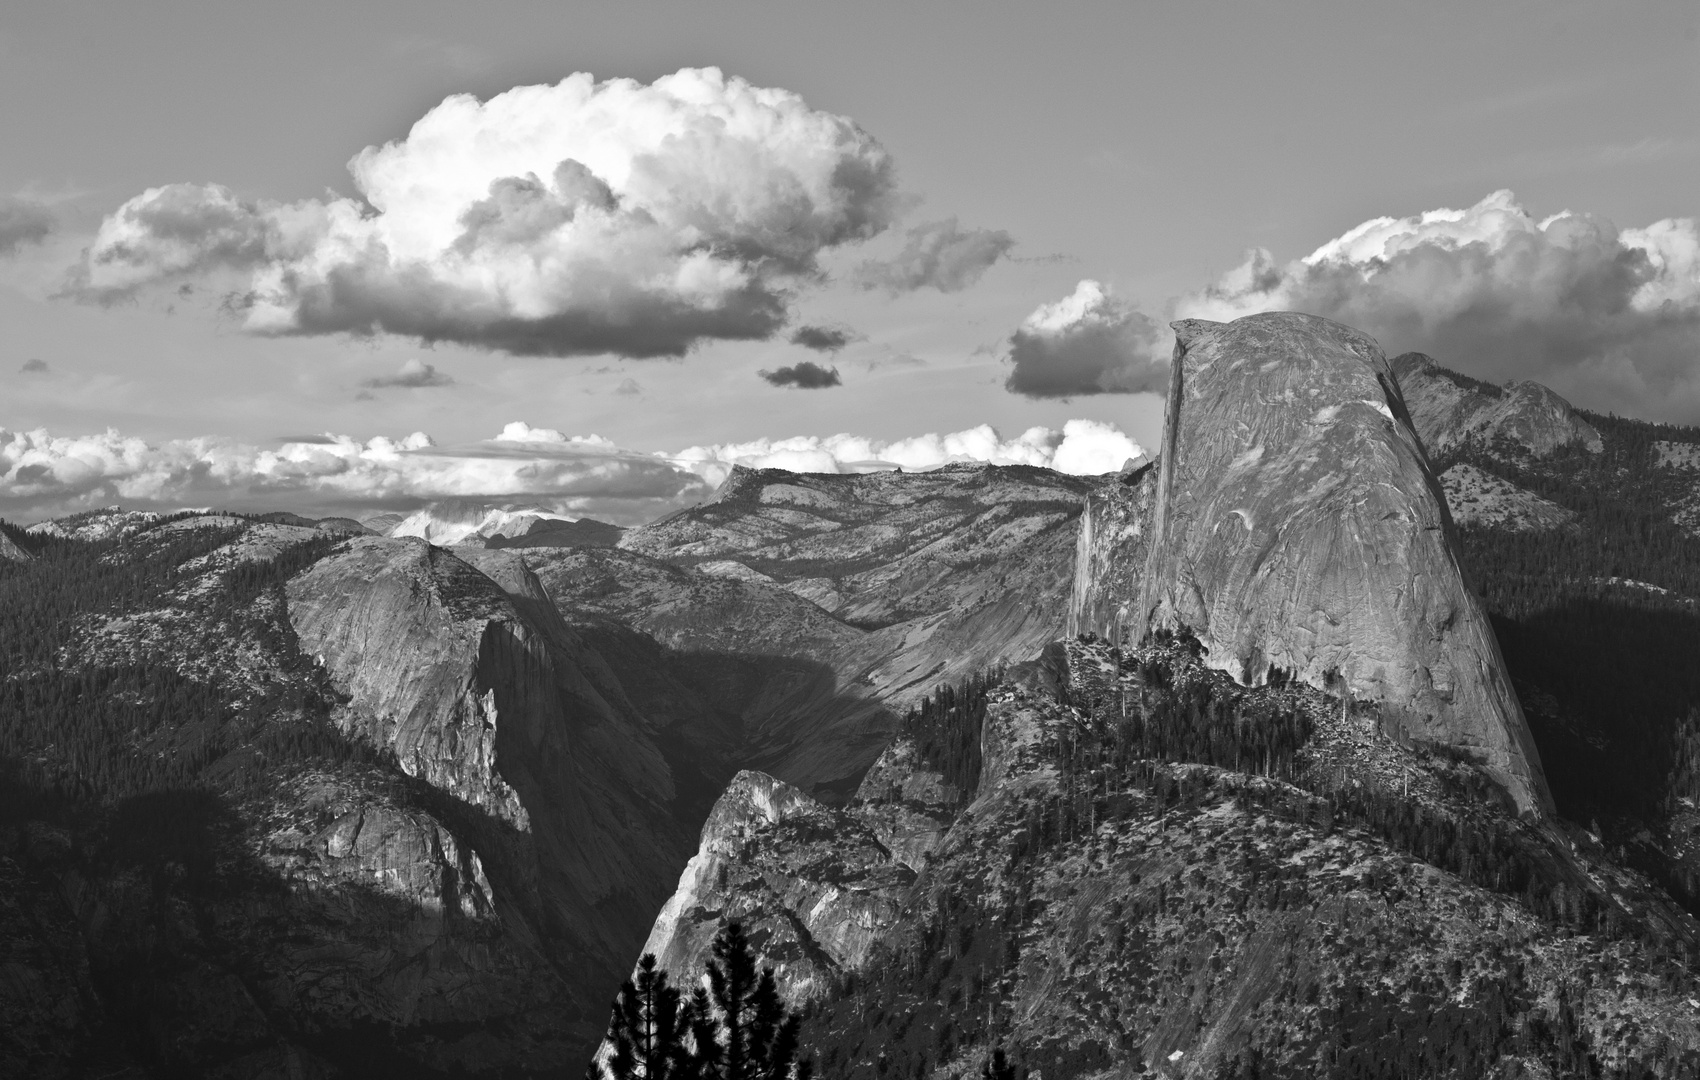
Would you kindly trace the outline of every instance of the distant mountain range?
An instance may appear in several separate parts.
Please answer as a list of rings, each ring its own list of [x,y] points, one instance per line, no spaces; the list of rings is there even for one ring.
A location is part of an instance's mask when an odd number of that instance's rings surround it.
[[[1700,1066],[1700,845],[1700,431],[1582,413],[1535,384],[1495,388],[1411,354],[1387,362],[1369,339],[1324,320],[1289,315],[1185,326],[1160,454],[1105,478],[982,465],[846,476],[736,469],[710,502],[633,530],[514,505],[443,503],[412,514],[349,519],[103,510],[0,533],[0,1076],[578,1076],[602,1035],[612,993],[645,949],[688,978],[720,924],[737,918],[807,1017],[804,1034],[821,1076],[946,1077],[977,1073],[993,1045],[1051,1080],[1071,1076],[1682,1076]]]

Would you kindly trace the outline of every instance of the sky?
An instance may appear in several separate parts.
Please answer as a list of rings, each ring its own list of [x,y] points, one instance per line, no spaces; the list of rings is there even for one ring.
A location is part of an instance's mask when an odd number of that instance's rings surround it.
[[[626,3],[119,4],[14,0],[0,24],[0,516],[21,521],[112,502],[341,511],[410,507],[443,496],[529,502],[632,522],[704,496],[733,462],[824,469],[976,458],[1101,472],[1156,441],[1173,317],[1227,318],[1284,307],[1335,317],[1484,379],[1540,379],[1586,408],[1700,424],[1700,8],[1689,2],[1345,4]]]

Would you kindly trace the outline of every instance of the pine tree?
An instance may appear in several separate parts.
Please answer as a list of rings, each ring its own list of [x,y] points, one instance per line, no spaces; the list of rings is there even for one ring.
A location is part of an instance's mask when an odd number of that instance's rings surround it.
[[[716,936],[707,970],[708,992],[698,990],[693,1000],[694,1065],[701,1077],[717,1080],[807,1080],[812,1074],[812,1063],[796,1061],[801,1020],[780,998],[771,968],[758,970],[756,957],[739,923],[730,923]]]
[[[606,1066],[613,1080],[692,1080],[694,1071],[685,1038],[693,1027],[690,1007],[682,1007],[680,990],[669,985],[666,971],[659,969],[654,954],[643,956],[635,979],[627,979],[620,989],[613,1007],[608,1036],[615,1049]]]
[[[1016,1080],[1016,1069],[1008,1060],[1004,1050],[1001,1046],[995,1048],[986,1062],[982,1065],[981,1076],[982,1080]]]

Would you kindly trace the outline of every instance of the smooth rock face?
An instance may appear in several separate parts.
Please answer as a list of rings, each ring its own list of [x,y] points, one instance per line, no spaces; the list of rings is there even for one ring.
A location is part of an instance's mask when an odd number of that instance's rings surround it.
[[[1486,617],[1461,580],[1440,491],[1411,425],[1393,373],[1372,338],[1340,324],[1298,313],[1270,313],[1225,324],[1194,320],[1174,323],[1177,339],[1150,549],[1141,583],[1140,608],[1153,628],[1189,627],[1208,649],[1207,662],[1246,681],[1261,682],[1274,664],[1319,687],[1342,684],[1356,696],[1383,702],[1384,717],[1407,738],[1462,749],[1483,764],[1524,812],[1551,812],[1537,755]]]
[[[1502,438],[1541,458],[1566,445],[1579,444],[1590,453],[1601,453],[1604,444],[1597,430],[1579,416],[1567,401],[1543,384],[1527,381],[1501,387],[1454,373],[1423,353],[1404,353],[1390,363],[1409,411],[1412,424],[1429,454],[1439,454],[1462,442],[1473,439],[1491,443]]]

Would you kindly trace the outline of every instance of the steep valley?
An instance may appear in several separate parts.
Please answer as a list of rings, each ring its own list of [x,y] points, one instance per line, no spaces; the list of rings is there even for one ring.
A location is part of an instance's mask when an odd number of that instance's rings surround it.
[[[1493,388],[1308,315],[1184,325],[1161,453],[1096,479],[1014,465],[828,476],[736,468],[710,501],[633,530],[541,519],[481,532],[488,510],[464,508],[451,545],[288,515],[90,513],[0,534],[0,1077],[578,1077],[602,1036],[614,991],[645,950],[681,979],[698,973],[716,930],[737,919],[795,1002],[820,1076],[951,1080],[976,1073],[998,1045],[1031,1077],[1700,1077],[1700,542],[1692,530],[1700,432],[1583,413],[1537,384]]]

